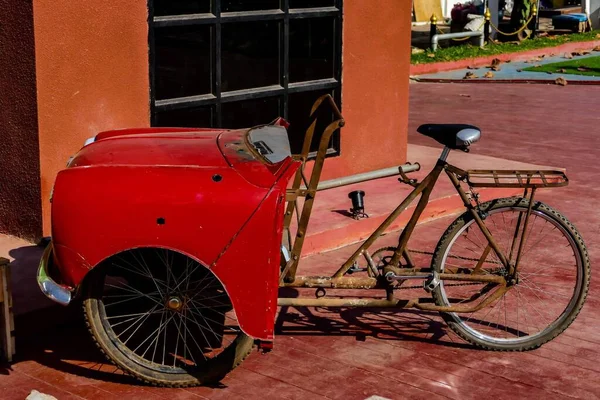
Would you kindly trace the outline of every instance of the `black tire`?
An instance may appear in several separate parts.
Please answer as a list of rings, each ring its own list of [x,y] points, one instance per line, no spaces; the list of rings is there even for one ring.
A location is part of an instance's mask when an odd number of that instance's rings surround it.
[[[125,372],[144,382],[159,386],[182,387],[201,385],[217,382],[238,365],[248,356],[253,346],[253,339],[239,329],[231,327],[234,313],[226,292],[211,271],[198,263],[180,254],[160,249],[138,249],[115,256],[92,271],[86,279],[83,288],[84,299],[83,306],[88,327],[100,350],[117,366]],[[140,260],[139,269],[135,265]],[[136,320],[128,325],[128,320]],[[196,286],[190,289],[190,283]]]
[[[479,347],[490,350],[509,351],[523,351],[536,348],[553,339],[570,326],[582,308],[589,288],[590,276],[590,260],[582,237],[573,225],[559,212],[540,202],[536,202],[533,206],[522,258],[518,268],[519,281],[499,298],[479,313],[440,313],[448,326],[463,339]],[[476,235],[481,233],[481,248],[487,243],[471,214],[466,212],[455,220],[442,235],[432,258],[432,269],[439,273],[444,272],[446,263],[448,272],[460,270],[474,272],[483,254],[479,256]],[[514,232],[517,225],[518,215],[524,216],[530,202],[522,198],[501,198],[481,204],[480,211],[488,217],[484,221],[496,240],[495,231],[501,232],[500,221],[504,222],[507,233]],[[491,287],[481,284],[478,290],[473,283],[469,284],[447,281],[445,287],[443,281],[432,293],[436,305],[445,306],[476,294],[481,295]],[[504,269],[492,249],[477,273],[502,274]],[[509,257],[512,238],[498,242]],[[564,241],[573,250],[572,257],[568,254],[568,250],[557,246]],[[536,260],[529,257],[533,248],[542,254]],[[573,258],[574,262],[570,267],[560,266],[563,261]],[[567,284],[561,284],[571,280],[575,283],[572,292]],[[534,237],[540,225],[542,237],[538,240]],[[547,259],[551,250],[550,266],[539,262]],[[526,292],[535,306],[531,306],[522,292]],[[506,221],[509,216],[513,216],[514,226]],[[472,232],[479,232],[472,235],[469,242],[466,238]],[[457,296],[449,292],[467,292]],[[519,315],[523,301],[526,306]],[[502,306],[504,310],[504,322],[502,322]],[[566,302],[564,310],[560,302]],[[494,313],[498,314],[494,325]],[[459,265],[451,266],[452,261]],[[515,253],[511,258],[514,263]],[[530,333],[536,329],[540,332]]]

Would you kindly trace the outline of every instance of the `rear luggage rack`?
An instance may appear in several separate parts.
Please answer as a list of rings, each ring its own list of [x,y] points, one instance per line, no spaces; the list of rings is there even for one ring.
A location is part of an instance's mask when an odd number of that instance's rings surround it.
[[[466,177],[467,183],[472,187],[487,187],[510,188],[532,188],[555,187],[568,186],[568,179],[564,172],[555,170],[546,170],[542,171],[528,170],[468,170]]]

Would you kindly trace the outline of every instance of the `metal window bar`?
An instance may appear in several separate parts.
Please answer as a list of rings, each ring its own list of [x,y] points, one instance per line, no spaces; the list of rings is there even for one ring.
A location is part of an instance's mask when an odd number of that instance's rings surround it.
[[[290,24],[289,1],[287,0],[281,2],[281,6],[283,7],[284,19],[283,29],[280,28],[280,40],[283,47],[281,53],[282,59],[280,63],[280,81],[283,86],[283,98],[280,104],[280,114],[285,119],[289,119],[289,114],[288,110],[289,106],[289,69],[290,71],[289,65],[290,63],[289,58],[289,38]]]
[[[164,16],[154,16],[153,0],[149,0],[149,19],[150,65],[152,125],[157,125],[157,113],[161,111],[208,106],[214,106],[212,123],[213,127],[222,127],[222,118],[221,105],[225,103],[270,97],[280,97],[280,115],[288,119],[289,94],[330,89],[334,92],[335,101],[341,106],[341,94],[339,89],[341,84],[342,65],[341,61],[343,4],[343,0],[336,0],[334,6],[294,9],[290,9],[288,0],[282,0],[280,9],[236,12],[221,12],[221,0],[212,0],[210,13],[188,14]],[[155,55],[154,30],[166,27],[208,24],[213,25],[211,60],[213,71],[211,78],[212,93],[185,97],[155,100]],[[280,84],[262,87],[225,92],[221,92],[222,71],[221,42],[221,24],[263,20],[281,20],[280,37]],[[325,17],[334,17],[334,78],[289,83],[289,30],[290,20],[308,18],[322,18]],[[339,135],[335,134],[327,155],[339,155]],[[308,158],[313,158],[317,152],[311,152]]]
[[[276,85],[222,92],[221,95],[221,102],[225,103],[230,102],[239,101],[290,94],[327,89],[336,89],[339,85],[339,81],[334,78],[326,78],[317,80],[289,83],[287,91],[285,86]],[[158,111],[164,111],[177,109],[211,105],[215,104],[219,101],[218,97],[212,94],[199,95],[159,100],[155,100],[155,109]]]
[[[215,66],[214,81],[212,86],[217,99],[215,111],[213,115],[213,124],[217,127],[222,127],[222,94],[221,90],[222,82],[222,36],[221,15],[221,0],[213,0],[211,9],[214,11],[217,18],[214,28],[214,51],[210,52],[212,58],[214,53],[214,60],[211,59],[211,64]]]
[[[149,71],[148,69],[150,84],[149,90],[150,94],[150,122],[151,126],[157,126],[157,119],[155,109],[156,96],[155,91],[155,73],[154,71],[156,63],[155,56],[155,48],[154,29],[155,25],[154,18],[154,0],[148,0],[148,22],[149,60]]]
[[[256,11],[228,12],[220,13],[220,23],[244,22],[270,20],[298,19],[309,18],[334,17],[339,15],[341,11],[338,6],[313,8],[289,9],[289,5],[288,0],[285,0],[281,9],[262,10]],[[219,22],[219,13],[215,8],[212,13],[188,14],[153,17],[154,27],[158,28],[165,27],[192,25],[214,24]],[[215,4],[220,6],[220,1],[216,1]]]
[[[211,24],[215,23],[217,19],[216,15],[209,13],[203,13],[199,14],[188,14],[182,15],[164,16],[152,17],[153,25],[155,28],[166,27],[181,26],[190,25]]]

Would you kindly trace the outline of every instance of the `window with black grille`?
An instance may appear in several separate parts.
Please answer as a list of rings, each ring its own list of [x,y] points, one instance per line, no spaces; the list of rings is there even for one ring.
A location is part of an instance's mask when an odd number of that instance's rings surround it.
[[[290,121],[290,139],[294,153],[300,152],[311,106],[321,94],[330,93],[340,106],[341,96],[342,0],[150,0],[150,61],[152,124],[156,126],[241,128],[267,123],[280,116]],[[332,139],[328,153],[339,154],[339,137],[337,132]],[[315,151],[318,137],[312,145]]]

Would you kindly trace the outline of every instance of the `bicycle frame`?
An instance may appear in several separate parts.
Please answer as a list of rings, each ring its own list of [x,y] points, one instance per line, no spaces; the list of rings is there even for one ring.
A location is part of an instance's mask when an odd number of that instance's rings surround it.
[[[408,179],[400,168],[400,181],[414,186],[413,190],[332,276],[296,276],[302,248],[329,141],[333,132],[344,125],[344,121],[332,98],[326,95],[317,100],[311,112],[311,124],[307,131],[301,155],[294,157],[303,163],[298,170],[291,189],[286,193],[288,203],[284,218],[284,239],[291,245],[290,227],[294,211],[299,215],[297,230],[290,257],[280,275],[280,287],[334,289],[386,289],[386,299],[374,299],[280,298],[278,304],[282,306],[374,307],[418,308],[422,310],[448,312],[475,312],[485,307],[503,295],[515,282],[517,270],[533,205],[536,188],[563,186],[568,182],[566,176],[561,171],[464,171],[445,162],[450,150],[445,148],[432,171],[419,183]],[[467,209],[471,214],[487,240],[488,244],[477,264],[476,269],[481,267],[492,250],[507,272],[504,276],[457,273],[433,273],[430,268],[417,269],[406,246],[429,200],[430,195],[442,171],[448,176]],[[377,269],[368,251],[370,247],[419,195],[421,196],[410,219],[401,233],[391,261],[384,269],[384,273],[391,273],[400,280],[413,279],[427,279],[472,282],[479,282],[497,287],[495,291],[482,299],[478,296],[459,306],[438,306],[431,303],[431,298],[403,300],[395,299],[392,286]],[[461,186],[461,182],[467,182],[470,187],[518,187],[526,189],[523,196],[529,200],[529,207],[524,218],[519,215],[511,248],[508,257],[501,249],[484,223],[485,215],[480,215],[477,205]],[[309,183],[305,178],[304,172],[316,124],[316,111],[323,104],[329,105],[337,119],[327,126],[322,135]],[[366,259],[368,277],[353,277],[345,276],[361,256]],[[306,198],[300,213],[297,202],[299,197]],[[474,182],[473,178],[481,178],[485,182]],[[405,267],[400,267],[400,262],[403,257]],[[512,263],[513,256],[516,249],[516,261]],[[300,188],[303,181],[307,189]],[[516,183],[506,179],[517,179]]]

